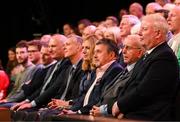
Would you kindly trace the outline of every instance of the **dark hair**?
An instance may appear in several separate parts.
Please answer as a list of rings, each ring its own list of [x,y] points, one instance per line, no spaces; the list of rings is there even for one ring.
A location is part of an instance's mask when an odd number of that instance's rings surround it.
[[[167,19],[169,12],[169,10],[161,9],[157,10],[155,10],[155,13],[163,13],[164,18]]]
[[[28,46],[36,46],[40,52],[41,48],[41,44],[40,40],[31,40],[33,41],[28,42]]]
[[[7,50],[10,51],[11,51],[15,53],[16,51],[15,52],[15,47],[12,47]]]
[[[84,24],[86,26],[92,25],[91,21],[88,19],[82,19],[78,22],[78,26],[80,24]]]
[[[28,45],[26,40],[22,40],[16,44],[16,48],[25,48],[23,47],[28,48]]]
[[[104,38],[100,40],[95,44],[98,45],[103,44],[107,46],[108,48],[108,52],[114,52],[116,57],[118,57],[119,53],[119,49],[116,43],[114,43],[116,42],[110,39]]]
[[[73,32],[77,35],[79,35],[77,27],[76,28],[73,24],[69,23],[66,23],[62,26],[67,25],[73,30]]]

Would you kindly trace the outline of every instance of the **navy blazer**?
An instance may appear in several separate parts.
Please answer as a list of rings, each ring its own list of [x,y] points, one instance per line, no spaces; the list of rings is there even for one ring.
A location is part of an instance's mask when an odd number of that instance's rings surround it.
[[[121,77],[122,73],[122,72],[117,75],[110,84],[107,85],[101,95],[101,97],[100,101],[95,105],[100,106],[106,104],[113,103],[118,100],[117,99],[117,98],[120,92],[125,85],[126,83],[130,78],[132,74],[133,70],[131,70],[126,76],[120,79],[118,78]]]
[[[115,61],[115,62],[112,63],[108,69],[107,69],[102,77],[98,83],[99,84],[96,84],[92,91],[90,95],[89,100],[87,105],[83,107],[83,103],[85,95],[83,97],[83,101],[78,101],[72,106],[72,110],[75,111],[80,110],[82,114],[89,114],[89,111],[92,109],[93,105],[98,104],[96,103],[100,100],[100,96],[104,89],[106,85],[108,85],[118,73],[122,71],[123,69],[121,65]],[[91,86],[95,78],[93,78],[93,81],[92,79],[90,86],[89,84],[89,88]]]
[[[124,115],[127,118],[135,119],[152,120],[171,120],[172,104],[174,100],[177,90],[179,74],[178,64],[177,59],[172,50],[167,44],[168,43],[164,42],[153,50],[147,57],[144,61],[142,57],[139,61],[138,61],[134,68],[132,76],[120,93],[118,99],[117,103],[120,110]]]

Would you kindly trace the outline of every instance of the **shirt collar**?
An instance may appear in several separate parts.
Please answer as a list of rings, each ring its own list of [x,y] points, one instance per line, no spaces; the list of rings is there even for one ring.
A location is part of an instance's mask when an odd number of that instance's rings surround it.
[[[128,72],[132,70],[134,67],[136,63],[135,61],[135,63],[128,65],[127,65],[126,69],[127,67]]]
[[[57,62],[55,59],[54,61],[49,64],[44,66],[44,68],[48,68],[49,67]]]
[[[81,60],[80,58],[76,63],[71,66],[75,69],[77,68],[77,66]]]
[[[97,72],[99,72],[106,71],[112,63],[116,61],[117,60],[113,60],[111,61],[108,63],[107,63],[104,65],[98,68],[97,67]]]
[[[165,42],[162,42],[160,43],[156,46],[152,48],[151,49],[146,51],[147,54],[149,54],[157,47],[163,43]]]

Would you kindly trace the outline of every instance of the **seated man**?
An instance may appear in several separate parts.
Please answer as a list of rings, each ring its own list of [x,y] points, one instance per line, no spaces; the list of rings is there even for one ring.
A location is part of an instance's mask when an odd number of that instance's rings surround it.
[[[42,87],[38,95],[36,96],[32,102],[28,102],[21,104],[17,105],[11,108],[13,110],[21,110],[26,109],[25,111],[27,111],[27,109],[28,108],[32,108],[31,109],[36,108],[36,111],[37,110],[43,106],[41,105],[46,105],[47,103],[51,101],[52,98],[67,99],[72,99],[76,97],[77,97],[79,89],[80,81],[83,76],[84,72],[83,72],[81,67],[82,63],[82,38],[78,36],[73,35],[69,37],[63,46],[63,50],[55,50],[57,51],[53,53],[55,53],[59,51],[62,53],[63,52],[65,57],[68,58],[72,65],[68,66],[64,65],[62,70],[58,75],[57,77],[51,79],[55,81],[54,82],[52,85],[48,85],[49,88],[45,88],[43,92],[42,93],[43,88]],[[58,46],[58,44],[57,44],[59,40],[51,40],[49,44],[51,48]],[[33,101],[36,103],[36,106],[33,105]],[[32,99],[33,96],[29,97]],[[29,109],[28,110],[28,111],[32,111]],[[17,114],[19,113],[17,112],[16,112]],[[62,44],[61,47],[62,49]]]
[[[124,71],[118,74],[117,77],[115,77],[111,83],[107,85],[101,95],[100,101],[94,106],[90,113],[90,114],[95,116],[102,115],[108,115],[108,110],[107,112],[108,104],[109,104],[114,101],[116,101],[119,93],[126,83],[130,78],[132,74],[134,66],[139,59],[141,58],[144,53],[145,50],[143,46],[142,45],[141,40],[139,35],[129,35],[123,42],[123,47],[122,54],[123,52],[124,61],[127,65],[127,66],[124,70]]]
[[[166,40],[166,36],[168,31],[168,26],[167,22],[164,17],[160,16],[156,14],[146,15],[142,20],[140,35],[141,35],[142,41],[146,49],[146,55],[137,62],[133,70],[133,74],[124,87],[121,91],[116,102],[113,105],[112,110],[110,106],[108,111],[112,111],[112,115],[115,117],[120,117],[124,116],[125,118],[143,120],[160,120],[158,121],[172,120],[172,113],[174,100],[177,93],[177,89],[179,84],[179,70],[177,58],[172,50],[167,44]]]
[[[94,53],[94,61],[96,68],[97,66],[96,73],[96,77],[92,79],[91,79],[87,92],[86,92],[75,100],[71,107],[69,109],[71,110],[66,110],[66,109],[55,112],[50,112],[44,115],[40,113],[43,117],[40,118],[46,118],[50,113],[50,117],[53,114],[57,114],[61,112],[64,113],[68,114],[71,113],[76,114],[74,113],[89,114],[90,110],[91,110],[93,105],[97,104],[100,98],[100,95],[106,86],[111,83],[112,79],[120,72],[122,71],[122,67],[120,65],[116,60],[118,55],[118,48],[115,42],[111,40],[107,39],[102,39],[96,43]]]
[[[23,67],[23,70],[19,73],[17,75],[15,82],[15,84],[12,90],[5,99],[1,100],[0,102],[0,106],[3,107],[8,107],[8,108],[12,106],[15,103],[13,102],[17,102],[21,100],[17,98],[22,92],[23,94],[22,89],[22,85],[27,82],[31,81],[32,78],[36,70],[36,66],[29,60],[28,55],[28,46],[26,41],[21,41],[17,43],[16,48],[16,55],[18,63]]]

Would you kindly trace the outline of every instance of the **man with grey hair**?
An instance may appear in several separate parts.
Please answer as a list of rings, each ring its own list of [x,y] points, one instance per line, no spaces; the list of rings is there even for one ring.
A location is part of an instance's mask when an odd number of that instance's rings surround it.
[[[168,43],[170,47],[171,47],[178,59],[179,65],[180,67],[180,25],[179,27],[180,23],[180,7],[178,6],[175,7],[175,8],[171,10],[167,19],[170,31],[174,34],[172,38],[170,39]]]
[[[110,84],[107,85],[104,89],[102,93],[99,101],[97,105],[92,107],[94,108],[91,110],[91,114],[95,116],[102,115],[107,115],[109,114],[108,110],[108,106],[111,105],[109,104],[114,102],[112,101],[116,101],[119,93],[126,83],[131,77],[133,70],[134,67],[137,61],[141,58],[144,53],[145,50],[143,44],[142,46],[141,40],[139,35],[130,35],[124,40],[123,45],[123,51],[124,61],[127,65],[127,67],[121,72],[112,80]]]
[[[142,42],[146,49],[146,53],[136,64],[134,68],[133,73],[130,79],[129,79],[119,95],[117,102],[115,102],[112,108],[112,115],[119,118],[125,117],[125,118],[141,120],[172,120],[172,113],[174,100],[177,91],[179,79],[179,71],[177,59],[172,50],[167,44],[166,39],[166,35],[168,31],[168,26],[167,22],[164,17],[160,16],[157,14],[146,15],[144,18],[143,16],[140,34],[141,36]]]
[[[132,15],[123,15],[122,18],[122,20],[121,20],[119,28],[120,28],[120,32],[121,40],[124,40],[126,37],[127,36],[131,34],[131,28],[137,24],[141,23],[140,22],[140,21],[136,16]]]
[[[133,26],[140,24],[140,21],[136,16],[132,15],[123,15],[122,18],[122,20],[121,20],[119,28],[120,28],[120,38],[122,38],[117,41],[119,42],[117,42],[120,49],[119,52],[119,58],[118,60],[121,65],[125,67],[125,64],[123,60],[122,51],[122,47],[121,49],[123,41],[127,36],[131,34],[131,30]]]

